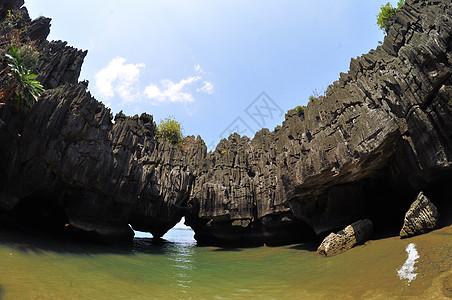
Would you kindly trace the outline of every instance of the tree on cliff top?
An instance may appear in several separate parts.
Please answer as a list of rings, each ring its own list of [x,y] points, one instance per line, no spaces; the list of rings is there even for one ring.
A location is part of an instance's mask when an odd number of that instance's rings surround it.
[[[382,30],[387,34],[391,23],[391,19],[394,14],[395,14],[396,10],[396,8],[392,7],[392,6],[389,2],[385,5],[381,5],[381,10],[377,17],[377,25],[379,25],[381,30]],[[405,4],[405,0],[399,0],[397,4],[397,8],[399,8],[403,5]]]
[[[158,135],[158,137],[162,137],[174,144],[181,144],[183,139],[182,132],[183,128],[179,122],[175,120],[174,116],[169,116],[164,119],[165,120],[160,120],[160,122],[157,127]]]

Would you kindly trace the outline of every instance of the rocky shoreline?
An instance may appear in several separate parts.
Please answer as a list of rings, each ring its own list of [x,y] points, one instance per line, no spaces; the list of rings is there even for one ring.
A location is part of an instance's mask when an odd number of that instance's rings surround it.
[[[185,216],[187,225],[192,226],[199,245],[250,246],[291,244],[326,235],[362,219],[371,219],[375,231],[402,227],[405,214],[412,202],[421,191],[442,211],[450,212],[452,193],[448,185],[452,178],[452,8],[450,1],[409,1],[398,10],[383,45],[351,61],[349,72],[328,87],[326,94],[310,102],[305,109],[288,111],[284,122],[273,131],[264,128],[251,139],[234,134],[220,142],[215,151],[209,152],[201,137],[187,137],[180,147],[157,136],[156,126],[150,114],[130,117],[120,113],[113,118],[111,111],[87,92],[87,82],[77,82],[86,52],[70,47],[64,42],[47,42],[51,19],[30,20],[22,1],[8,0],[0,8],[0,18],[4,19],[8,9],[19,10],[23,20],[17,24],[23,42],[34,41],[39,53],[38,78],[47,90],[28,113],[20,113],[8,102],[0,107],[0,224],[38,226],[90,235],[112,243],[129,241],[134,237],[131,228],[152,233],[156,239],[162,236]],[[1,25],[1,44],[8,43],[8,34],[12,29]]]

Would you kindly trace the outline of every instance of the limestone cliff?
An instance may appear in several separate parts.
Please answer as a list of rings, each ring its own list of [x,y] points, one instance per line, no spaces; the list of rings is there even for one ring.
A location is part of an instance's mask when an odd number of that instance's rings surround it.
[[[77,83],[85,53],[63,43],[45,41],[49,31],[50,19],[29,20],[26,9],[22,8],[26,38],[35,41],[40,53],[39,78],[48,90],[28,114],[22,115],[6,104],[0,108],[0,218],[4,223],[47,220],[49,226],[94,233],[108,239],[129,239],[132,234],[127,224],[160,237],[185,215],[187,224],[193,227],[199,244],[251,245],[292,243],[341,228],[359,219],[370,218],[376,229],[402,224],[405,211],[414,197],[422,190],[440,206],[450,206],[450,192],[446,183],[452,179],[452,4],[448,1],[420,1],[412,0],[398,10],[383,45],[350,62],[350,70],[328,88],[325,95],[310,102],[305,110],[289,111],[283,124],[272,131],[262,130],[252,139],[235,134],[220,142],[215,151],[208,153],[201,138],[187,137],[182,148],[157,137],[155,124],[151,115],[128,117],[120,113],[113,119],[109,111],[86,91],[86,83]],[[20,8],[21,1],[9,1],[14,4]],[[4,16],[4,8],[0,7],[0,16]],[[7,30],[2,27],[3,41]]]
[[[189,222],[202,240],[208,242],[214,237],[224,241],[239,243],[246,236],[254,236],[256,243],[287,242],[307,234],[306,227],[311,228],[318,234],[340,228],[361,218],[371,218],[378,228],[399,223],[411,200],[421,190],[428,190],[440,202],[447,202],[448,189],[447,182],[451,180],[452,136],[452,55],[452,6],[450,1],[409,1],[397,12],[383,45],[356,59],[352,59],[349,72],[328,88],[325,96],[310,102],[305,110],[288,112],[282,125],[273,132],[262,130],[251,140],[235,135],[221,142],[216,151],[206,158],[207,167],[196,177],[190,203]]]
[[[183,215],[193,179],[193,171],[188,166],[191,161],[202,161],[207,150],[201,139],[187,138],[183,149],[157,137],[155,124],[152,116],[145,114],[140,116],[128,117],[120,113],[113,119],[109,110],[86,91],[87,82],[77,83],[81,66],[86,53],[71,47],[60,41],[50,42],[45,40],[49,31],[50,19],[42,18],[31,21],[25,8],[8,6],[7,9],[16,9],[21,18],[16,27],[22,29],[21,42],[26,43],[31,40],[39,51],[38,78],[47,90],[32,109],[25,115],[8,102],[0,107],[0,182],[0,219],[5,223],[27,223],[32,227],[41,226],[64,231],[88,232],[109,242],[131,239],[133,233],[128,224],[137,229],[150,232],[156,237],[160,237],[177,223]],[[10,32],[16,29],[5,26],[3,30],[2,41],[7,44]]]

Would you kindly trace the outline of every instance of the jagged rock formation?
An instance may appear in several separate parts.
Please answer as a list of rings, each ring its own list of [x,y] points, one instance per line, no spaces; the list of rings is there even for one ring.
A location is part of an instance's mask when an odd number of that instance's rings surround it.
[[[40,17],[35,20],[31,20],[25,7],[21,7],[25,1],[5,1],[3,10],[0,6],[0,17],[3,21],[7,18],[8,10],[14,10],[14,16],[9,21],[0,23],[0,45],[9,44],[11,39],[16,39],[23,43],[33,42],[32,45],[40,53],[39,64],[35,67],[38,71],[38,76],[37,80],[41,82],[45,89],[52,89],[57,87],[66,83],[77,83],[85,56],[87,55],[87,51],[83,51],[67,46],[67,42],[58,41],[50,42],[46,40],[50,32],[50,18]]]
[[[51,18],[41,17],[37,19],[32,21],[30,25],[26,28],[26,36],[30,38],[30,40],[35,41],[44,41],[50,33],[50,26]]]
[[[403,226],[400,232],[400,237],[404,238],[431,231],[438,225],[439,221],[439,215],[436,207],[421,191],[416,199],[412,204],[406,214],[405,217]]]
[[[160,237],[185,215],[187,224],[193,227],[199,244],[251,245],[292,243],[341,228],[359,219],[370,218],[377,228],[399,224],[412,199],[422,189],[437,203],[450,206],[446,182],[452,180],[452,21],[452,6],[449,1],[424,1],[412,0],[398,10],[383,45],[350,62],[350,70],[328,88],[325,95],[311,102],[305,110],[289,111],[283,124],[273,131],[263,129],[252,139],[235,134],[220,142],[215,151],[208,153],[201,138],[188,137],[182,148],[158,138],[152,116],[146,114],[130,117],[119,114],[113,119],[109,111],[86,91],[87,84],[77,82],[86,52],[69,47],[64,42],[46,42],[51,19],[29,20],[25,7],[20,10],[24,17],[16,26],[24,30],[23,40],[34,40],[39,51],[38,78],[48,90],[28,114],[19,114],[9,105],[0,106],[0,218],[3,222],[46,221],[50,227],[62,227],[95,233],[109,239],[126,239],[132,237],[128,225]],[[1,27],[2,43],[6,40],[8,28]],[[9,1],[19,8],[21,1]]]
[[[67,83],[77,83],[85,56],[87,55],[87,51],[81,51],[72,47],[68,46],[66,42],[58,41],[52,42],[43,41],[37,45],[40,53],[41,53],[39,65],[37,67],[39,74],[37,79],[41,82],[45,89],[52,89]]]
[[[77,83],[82,63],[86,53],[68,46],[62,42],[46,42],[47,31],[44,27],[49,19],[40,18],[34,21],[24,22],[22,26],[32,32],[39,52],[38,78],[47,90],[29,113],[24,117],[11,105],[3,105],[0,109],[1,168],[0,173],[0,209],[4,220],[13,220],[62,229],[90,232],[110,242],[130,239],[133,235],[128,223],[135,228],[150,232],[156,237],[160,237],[177,223],[183,215],[193,179],[193,170],[186,166],[202,161],[206,152],[206,147],[200,138],[188,137],[182,148],[158,138],[152,116],[145,114],[128,118],[120,112],[113,122],[111,112],[86,91],[86,83]],[[23,20],[29,20],[26,10],[22,8]]]
[[[2,187],[3,209],[12,209],[21,201],[36,198],[51,202],[61,207],[67,216],[69,224],[78,229],[96,232],[104,236],[130,234],[129,222],[134,228],[152,232],[154,236],[160,237],[181,219],[193,177],[187,166],[187,160],[201,161],[206,150],[204,145],[200,139],[191,138],[191,145],[187,142],[184,149],[156,137],[156,129],[151,115],[144,114],[130,118],[121,114],[117,115],[113,125],[110,111],[86,92],[84,84],[66,85],[46,92],[28,115],[23,124],[13,127],[14,123],[9,121],[13,116],[5,116],[6,108],[0,112],[1,119],[6,121],[2,129],[6,130],[8,143],[2,149],[4,169],[9,171],[2,180],[16,183]]]
[[[356,245],[364,243],[368,240],[373,230],[373,226],[372,222],[368,219],[363,219],[365,220],[360,220],[348,226],[343,230],[339,231],[337,234],[333,233],[329,234],[322,242],[320,246],[318,247],[317,252],[318,253],[325,256],[331,256],[339,254],[344,252],[350,249]]]
[[[97,233],[110,240],[130,238],[133,234],[127,224],[131,224],[134,228],[149,231],[156,237],[160,237],[180,220],[184,212],[182,207],[187,200],[192,177],[186,166],[188,158],[199,162],[206,150],[200,139],[194,140],[183,149],[156,137],[156,129],[151,115],[144,114],[130,118],[121,114],[117,115],[113,125],[110,111],[86,92],[84,84],[80,83],[76,85],[66,85],[47,91],[29,113],[23,124],[13,127],[14,122],[6,121],[2,129],[6,130],[8,143],[2,150],[4,169],[9,171],[2,180],[16,183],[2,187],[2,209],[13,211],[19,202],[38,201],[50,203],[60,208],[60,212],[67,216],[67,220],[56,226],[61,226],[67,222],[74,229]],[[0,112],[1,120],[15,117],[2,114],[9,111],[5,109]]]
[[[262,130],[251,140],[234,136],[220,143],[214,153],[210,153],[206,159],[210,165],[196,177],[191,200],[193,204],[188,222],[205,241],[216,237],[225,241],[242,240],[242,234],[248,236],[253,232],[261,243],[280,238],[285,234],[295,237],[308,225],[318,234],[340,228],[360,218],[372,218],[377,228],[400,222],[402,212],[420,189],[429,190],[437,195],[437,201],[444,201],[447,187],[437,184],[451,179],[452,92],[451,67],[452,15],[451,4],[447,1],[407,1],[406,5],[399,9],[383,45],[356,59],[352,59],[349,72],[328,88],[325,96],[312,101],[305,110],[288,112],[282,125],[273,132]]]

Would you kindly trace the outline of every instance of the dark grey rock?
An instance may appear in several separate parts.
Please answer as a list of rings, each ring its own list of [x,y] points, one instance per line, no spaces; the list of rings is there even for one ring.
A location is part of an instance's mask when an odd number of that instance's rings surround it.
[[[6,126],[0,127],[0,137],[4,137],[2,151],[4,168],[0,173],[0,178],[10,183],[0,188],[2,209],[12,211],[21,200],[33,198],[37,201],[44,201],[43,191],[45,191],[45,201],[62,207],[68,219],[67,223],[76,229],[95,233],[105,237],[123,236],[127,238],[130,224],[133,228],[151,232],[154,237],[160,237],[177,223],[183,215],[193,178],[192,171],[188,166],[190,161],[202,161],[206,148],[201,138],[187,137],[182,148],[156,136],[156,127],[151,115],[144,114],[140,116],[128,117],[120,113],[112,124],[110,111],[86,92],[84,83],[75,85],[66,85],[47,91],[29,113],[23,123],[6,122]],[[0,119],[14,118],[14,113],[5,109],[0,111]],[[17,199],[13,203],[7,199]]]
[[[17,9],[21,8],[24,4],[24,0],[2,0],[4,1],[0,2],[0,14],[1,16],[4,12],[5,11],[9,9]]]
[[[72,47],[67,46],[67,42],[57,41],[49,42],[43,39],[37,46],[40,53],[38,67],[37,65],[38,75],[37,80],[39,80],[45,89],[53,89],[67,83],[77,83],[85,56],[87,55],[87,51],[82,51]]]
[[[51,19],[49,18],[43,17],[39,17],[31,22],[31,24],[27,27],[27,31],[26,34],[32,41],[41,40],[45,40],[49,34],[50,32],[50,26]]]

